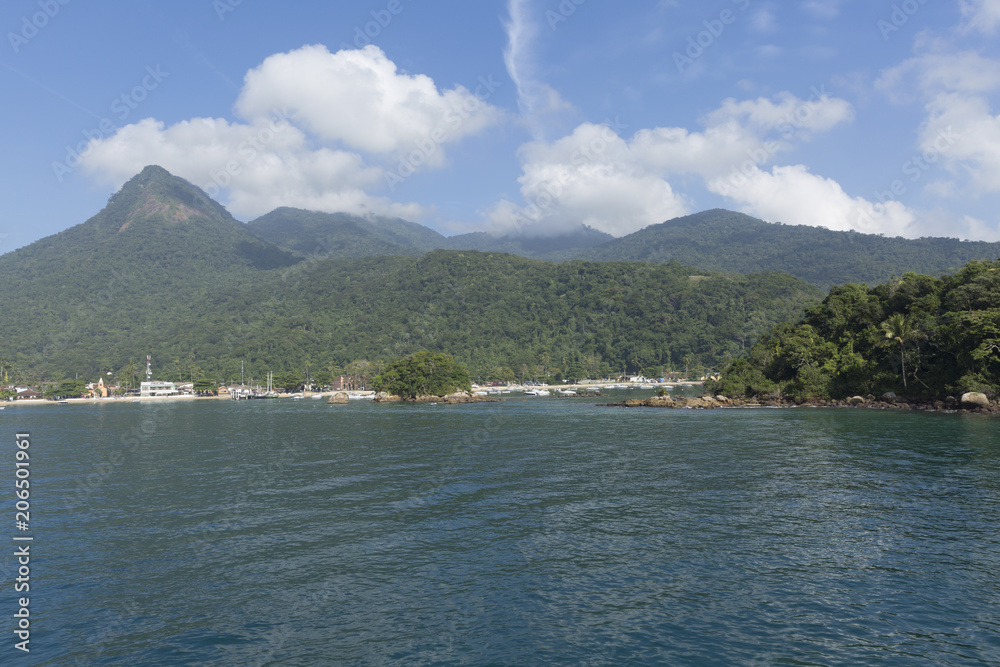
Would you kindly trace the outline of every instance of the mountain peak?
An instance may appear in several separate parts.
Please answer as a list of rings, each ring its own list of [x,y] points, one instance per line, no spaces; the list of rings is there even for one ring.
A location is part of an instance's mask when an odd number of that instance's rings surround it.
[[[147,221],[161,225],[174,226],[196,220],[201,220],[232,225],[240,225],[220,204],[210,198],[206,193],[189,182],[172,174],[160,166],[150,165],[126,182],[120,190],[109,199],[108,206],[94,219],[99,220],[105,233],[121,233],[139,223]]]

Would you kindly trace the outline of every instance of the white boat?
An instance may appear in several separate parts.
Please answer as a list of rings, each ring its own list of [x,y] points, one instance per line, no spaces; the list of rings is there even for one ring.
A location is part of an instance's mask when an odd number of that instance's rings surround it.
[[[561,389],[557,390],[558,394],[562,396],[576,396],[577,392],[571,389]]]
[[[529,389],[524,391],[524,394],[530,396],[549,396],[552,394],[548,390],[542,389]]]
[[[348,400],[373,400],[375,396],[374,397],[374,393],[369,393],[352,392],[348,393]]]

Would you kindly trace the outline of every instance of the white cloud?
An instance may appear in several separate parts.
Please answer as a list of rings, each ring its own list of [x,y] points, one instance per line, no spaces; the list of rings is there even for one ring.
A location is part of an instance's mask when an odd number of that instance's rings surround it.
[[[236,108],[243,118],[259,118],[279,109],[284,110],[295,122],[324,140],[337,142],[354,149],[374,153],[408,152],[427,139],[434,128],[446,129],[451,141],[476,133],[499,120],[499,110],[484,103],[463,86],[440,92],[428,76],[402,74],[379,48],[370,45],[360,50],[343,50],[332,54],[321,44],[270,56],[258,67],[248,72]],[[435,154],[440,164],[442,150]]]
[[[962,0],[961,7],[962,15],[966,22],[965,28],[977,30],[987,34],[995,32],[1000,23],[1000,0]]]
[[[552,143],[538,142],[525,145],[520,149],[525,171],[520,178],[522,196],[528,205],[520,208],[508,201],[501,201],[490,213],[489,218],[497,230],[507,232],[519,230],[529,234],[551,234],[583,224],[616,235],[623,235],[686,213],[690,210],[684,198],[676,193],[667,181],[648,168],[623,139],[607,125],[581,124],[571,135]]]
[[[807,0],[802,3],[802,10],[818,19],[831,19],[839,16],[841,0]]]
[[[919,134],[919,149],[935,163],[940,163],[976,194],[1000,191],[1000,116],[994,114],[989,95],[1000,89],[1000,62],[970,51],[946,52],[947,43],[935,42],[928,46],[936,51],[912,58],[884,72],[875,85],[898,101],[901,91],[916,90],[924,100],[927,115]],[[945,188],[935,184],[931,191],[940,194],[946,191],[957,192],[953,185]]]
[[[570,135],[552,143],[537,141],[522,147],[521,193],[526,205],[522,209],[504,200],[491,214],[492,223],[504,230],[516,227],[559,229],[582,223],[619,236],[688,212],[692,203],[669,184],[668,177],[695,175],[710,184],[711,191],[730,197],[760,213],[774,212],[765,206],[764,192],[779,193],[778,182],[794,180],[812,193],[824,195],[817,205],[776,209],[789,222],[849,228],[852,208],[872,206],[863,200],[851,200],[836,183],[791,169],[768,174],[759,168],[773,161],[777,155],[817,132],[826,131],[854,117],[851,104],[818,91],[813,100],[802,100],[785,92],[774,99],[728,100],[704,118],[705,130],[697,133],[678,127],[641,129],[628,141],[607,125],[582,124]],[[893,233],[907,221],[897,212],[898,205],[889,205],[889,214],[872,211],[870,227]],[[817,218],[816,209],[823,208],[827,201],[837,206]],[[794,194],[783,193],[776,198],[797,198]],[[745,183],[746,175],[753,175],[751,186]]]
[[[504,51],[504,59],[508,74],[517,87],[519,108],[522,116],[531,129],[536,139],[540,139],[544,135],[545,127],[549,119],[572,111],[573,107],[561,97],[557,91],[542,81],[536,70],[533,58],[533,49],[538,36],[538,25],[531,15],[530,8],[531,0],[509,0],[509,21],[505,22],[508,39],[508,44]]]
[[[156,164],[204,189],[215,198],[223,191],[229,192],[228,209],[239,217],[255,217],[283,205],[334,212],[373,213],[411,217],[421,215],[420,206],[393,203],[385,198],[368,195],[366,190],[379,187],[382,179],[382,169],[365,166],[359,154],[325,148],[309,149],[306,134],[280,117],[250,124],[230,123],[223,119],[200,118],[181,122],[169,127],[151,118],[124,127],[111,137],[91,144],[82,161],[83,169],[98,179],[118,187],[148,164]]]
[[[980,97],[967,97],[954,93],[936,95],[928,105],[929,116],[920,133],[920,147],[924,152],[942,161],[947,168],[967,181],[979,192],[1000,192],[1000,116],[994,115],[987,100]]]
[[[915,91],[931,96],[944,92],[959,92],[967,94],[979,94],[1000,89],[1000,63],[971,51],[956,52],[933,52],[909,59],[894,67],[884,70],[876,81],[875,87],[898,101],[903,101]],[[942,44],[933,44],[932,48],[941,48]]]
[[[124,127],[108,138],[91,141],[80,162],[84,171],[117,187],[148,164],[157,164],[207,190],[214,197],[228,196],[227,205],[236,216],[255,217],[283,205],[333,212],[393,215],[413,219],[424,213],[416,204],[400,204],[377,194],[390,182],[445,163],[444,146],[498,122],[502,113],[481,99],[496,82],[486,81],[478,95],[460,87],[440,92],[429,77],[402,74],[377,46],[331,54],[323,46],[308,46],[292,52],[271,56],[248,74],[236,107],[244,122],[197,118],[169,126],[150,118]]]
[[[774,7],[770,3],[762,6],[753,14],[750,24],[752,29],[761,33],[769,33],[777,30],[777,21],[774,12]]]
[[[995,223],[991,225],[990,224],[971,216],[964,216],[961,223],[959,237],[966,240],[979,240],[991,242],[996,242],[1000,241],[1000,225]]]
[[[742,171],[739,178],[713,179],[707,184],[710,190],[741,203],[743,211],[766,220],[825,227],[837,231],[855,230],[866,233],[878,233],[894,236],[912,236],[915,217],[912,211],[896,200],[877,205],[861,197],[850,197],[835,180],[813,174],[803,165],[775,166],[770,172],[755,168]]]
[[[730,121],[736,121],[754,133],[761,134],[775,130],[784,134],[797,133],[801,136],[805,133],[828,131],[837,125],[854,120],[854,109],[850,103],[840,98],[831,98],[821,89],[816,89],[812,100],[803,100],[787,92],[777,94],[777,102],[767,98],[739,101],[732,98],[724,100],[721,106],[707,116],[706,123],[709,127],[718,126]]]

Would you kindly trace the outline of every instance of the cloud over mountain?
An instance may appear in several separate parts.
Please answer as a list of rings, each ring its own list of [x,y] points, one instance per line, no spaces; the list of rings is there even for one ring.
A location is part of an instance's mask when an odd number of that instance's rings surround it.
[[[419,205],[393,201],[387,194],[393,181],[445,164],[447,146],[499,122],[503,112],[484,101],[484,93],[459,86],[441,91],[428,76],[402,73],[377,46],[331,53],[324,46],[309,46],[271,56],[247,74],[236,105],[239,122],[218,118],[195,118],[169,125],[151,118],[127,125],[108,137],[91,141],[82,158],[82,168],[99,179],[119,186],[148,163],[156,163],[206,189],[213,196],[221,197],[237,216],[254,217],[283,205],[333,212],[370,213],[417,218],[424,212]]]

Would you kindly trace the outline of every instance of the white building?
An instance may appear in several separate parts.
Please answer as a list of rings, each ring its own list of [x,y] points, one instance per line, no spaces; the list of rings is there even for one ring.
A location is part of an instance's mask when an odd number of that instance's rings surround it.
[[[173,396],[178,395],[179,393],[175,383],[170,382],[150,381],[140,382],[140,397]]]

